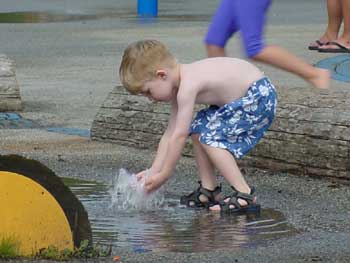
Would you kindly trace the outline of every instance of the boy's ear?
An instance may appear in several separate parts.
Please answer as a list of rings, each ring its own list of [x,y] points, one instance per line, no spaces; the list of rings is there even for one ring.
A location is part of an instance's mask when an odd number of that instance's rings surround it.
[[[156,76],[162,78],[162,79],[166,79],[167,75],[166,71],[162,69],[156,71]]]

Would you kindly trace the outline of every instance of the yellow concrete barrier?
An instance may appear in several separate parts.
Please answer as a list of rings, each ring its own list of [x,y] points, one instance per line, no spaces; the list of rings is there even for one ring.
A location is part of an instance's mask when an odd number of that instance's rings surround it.
[[[0,238],[9,236],[14,237],[19,241],[19,255],[30,255],[36,253],[42,248],[46,248],[51,245],[56,247],[61,250],[65,249],[69,249],[73,250],[74,246],[73,237],[69,223],[61,207],[53,196],[44,188],[39,184],[32,180],[19,174],[5,171],[0,171]]]

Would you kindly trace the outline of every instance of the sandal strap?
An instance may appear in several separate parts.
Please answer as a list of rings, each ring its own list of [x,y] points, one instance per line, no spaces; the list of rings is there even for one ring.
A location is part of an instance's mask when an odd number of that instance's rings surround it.
[[[234,205],[235,209],[240,209],[241,207],[240,202],[239,204],[238,199],[234,196],[230,197],[230,198],[228,202],[226,202],[223,200],[219,201],[219,203],[218,203],[222,210],[222,211],[226,212],[224,211],[229,211],[231,210],[230,205]]]
[[[206,206],[216,201],[215,198],[217,194],[221,193],[221,184],[213,189],[215,190],[210,190],[203,187],[201,181],[199,181],[198,180],[199,186],[196,190],[189,194],[183,197],[182,202],[188,205],[190,201],[195,203],[195,206]],[[208,202],[203,203],[202,201],[201,203],[200,196],[203,195],[208,198]]]
[[[249,194],[238,191],[232,186],[231,187],[233,191],[233,194],[229,195],[231,196],[227,196],[230,198],[230,202],[233,197],[238,204],[238,199],[241,199],[247,202],[248,204],[249,205],[253,203],[255,197],[254,192],[255,194],[256,189],[255,187],[251,187],[251,190]],[[234,204],[233,202],[232,204]]]
[[[210,190],[205,188],[200,184],[200,187],[199,192],[204,195],[209,199],[210,202],[215,201],[215,196],[220,193],[221,193],[221,183],[219,186],[215,187],[215,189],[214,190]]]
[[[221,211],[226,212],[234,210],[239,210],[254,204],[255,194],[256,188],[251,186],[251,190],[249,194],[240,192],[236,190],[232,185],[231,187],[233,191],[230,195],[229,195],[219,201],[212,204],[210,205],[219,205],[221,209]],[[243,206],[239,203],[239,199],[244,200],[248,204]],[[229,198],[228,202],[225,202],[226,198],[227,199]],[[233,204],[234,208],[229,207]]]

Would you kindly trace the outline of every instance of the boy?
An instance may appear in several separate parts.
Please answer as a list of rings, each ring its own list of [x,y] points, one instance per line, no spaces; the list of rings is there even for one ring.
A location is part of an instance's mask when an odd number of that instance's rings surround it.
[[[317,88],[328,88],[330,80],[330,74],[328,70],[316,68],[307,63],[281,47],[272,45],[265,45],[263,38],[263,33],[267,12],[272,0],[221,0],[220,4],[213,18],[208,30],[205,41],[208,57],[214,57],[225,56],[225,47],[228,40],[239,30],[247,57],[260,62],[266,63],[295,74],[302,78]]]
[[[268,78],[258,69],[253,65],[243,60],[225,57],[209,58],[189,64],[180,64],[162,43],[154,40],[146,40],[133,43],[128,46],[124,53],[119,71],[121,80],[125,88],[133,94],[141,94],[153,101],[162,101],[171,103],[172,107],[168,126],[160,141],[156,155],[151,168],[151,175],[145,180],[145,189],[148,193],[156,190],[170,178],[183,149],[188,135],[192,136],[194,153],[201,182],[199,188],[192,193],[181,198],[181,202],[189,206],[203,206],[208,207],[212,210],[243,211],[259,209],[253,189],[248,186],[236,163],[235,158],[241,158],[256,145],[273,121],[276,109],[276,93],[274,87]],[[215,167],[232,187],[234,193],[222,200],[220,195],[221,189],[216,184],[214,173]],[[192,123],[193,110],[195,103],[212,105],[208,108],[200,111]],[[146,170],[136,175],[140,179],[145,177]]]

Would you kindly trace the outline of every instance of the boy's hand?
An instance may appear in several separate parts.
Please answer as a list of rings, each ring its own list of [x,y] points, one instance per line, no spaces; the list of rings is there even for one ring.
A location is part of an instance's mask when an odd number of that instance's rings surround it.
[[[159,173],[152,174],[152,175],[146,178],[144,188],[146,192],[146,193],[150,193],[156,190],[160,187],[166,182],[167,178],[163,173],[159,172]]]
[[[145,176],[146,176],[147,170],[143,170],[145,171],[142,171],[137,174],[136,175],[137,181],[141,181],[144,180]]]

